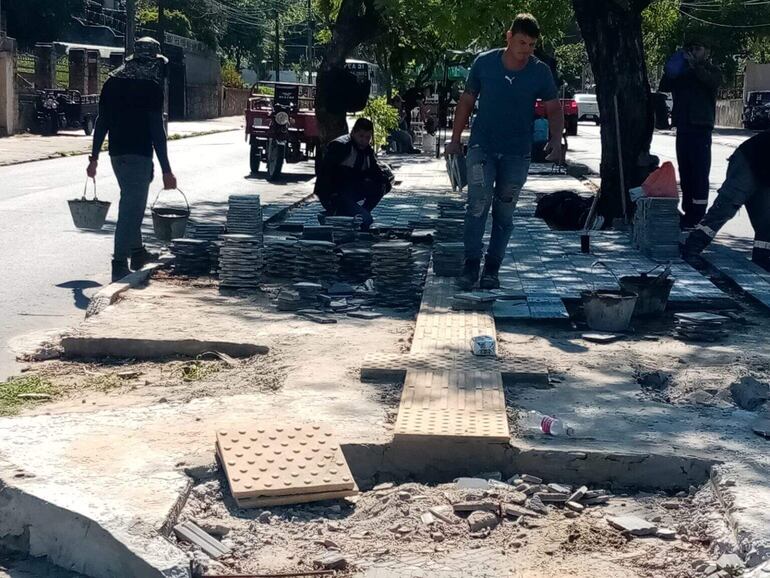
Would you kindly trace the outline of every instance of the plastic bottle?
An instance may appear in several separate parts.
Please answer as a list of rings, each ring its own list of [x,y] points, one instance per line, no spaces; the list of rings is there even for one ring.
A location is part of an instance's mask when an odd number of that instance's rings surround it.
[[[563,421],[551,416],[545,415],[539,412],[533,410],[522,414],[521,425],[525,428],[531,430],[537,430],[543,433],[554,436],[570,436],[574,435],[574,429],[565,425]]]

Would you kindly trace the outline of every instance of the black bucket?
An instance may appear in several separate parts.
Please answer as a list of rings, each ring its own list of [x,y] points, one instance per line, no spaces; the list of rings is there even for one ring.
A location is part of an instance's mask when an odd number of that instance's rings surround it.
[[[672,288],[674,284],[674,279],[666,277],[659,277],[642,275],[640,276],[624,276],[619,279],[619,285],[625,291],[636,293],[638,297],[633,314],[634,317],[640,317],[661,315],[665,311]]]
[[[169,241],[176,238],[183,238],[185,234],[186,228],[190,215],[189,204],[183,192],[179,190],[185,201],[186,209],[177,208],[155,207],[158,199],[157,195],[151,208],[151,212],[154,232],[157,239],[161,241]]]

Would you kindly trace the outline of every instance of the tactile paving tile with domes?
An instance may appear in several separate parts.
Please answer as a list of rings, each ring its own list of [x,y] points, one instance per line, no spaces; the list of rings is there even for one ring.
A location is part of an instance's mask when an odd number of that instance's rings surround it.
[[[323,425],[302,423],[283,426],[258,426],[222,429],[217,432],[216,450],[224,470],[233,496],[240,506],[257,506],[261,497],[265,502],[275,504],[282,501],[278,497],[286,497],[285,503],[313,501],[316,493],[318,500],[355,494],[357,488],[345,458],[331,430]],[[290,499],[302,495],[301,499]]]
[[[457,371],[409,370],[405,380],[394,433],[396,439],[411,439],[427,436],[433,436],[506,442],[510,439],[501,375],[499,371],[481,371],[469,372]]]

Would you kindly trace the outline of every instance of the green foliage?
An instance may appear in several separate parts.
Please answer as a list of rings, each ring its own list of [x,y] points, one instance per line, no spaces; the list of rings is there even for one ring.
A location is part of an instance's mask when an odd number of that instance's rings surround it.
[[[46,401],[48,397],[54,393],[51,383],[41,377],[34,375],[24,375],[11,378],[4,382],[0,383],[0,416],[11,415],[19,411],[23,405],[35,401],[34,396],[36,395],[41,397],[36,401]],[[26,398],[29,395],[32,399]]]
[[[170,33],[189,38],[193,36],[191,23],[187,16],[179,10],[171,10],[164,13],[164,21],[165,31]],[[158,12],[157,8],[151,7],[146,7],[139,10],[137,15],[139,26],[157,32],[158,30]]]
[[[245,86],[240,72],[232,61],[228,60],[222,65],[221,74],[222,82],[225,87],[232,88],[244,88]]]
[[[582,80],[584,67],[588,64],[588,58],[584,44],[583,42],[562,44],[556,47],[554,56],[557,60],[559,74],[566,84],[573,89],[582,89]]]
[[[374,146],[375,150],[379,150],[382,145],[386,144],[388,134],[398,127],[399,119],[399,115],[397,109],[388,104],[386,97],[382,96],[381,97],[370,99],[363,111],[357,116],[370,119],[374,125]]]

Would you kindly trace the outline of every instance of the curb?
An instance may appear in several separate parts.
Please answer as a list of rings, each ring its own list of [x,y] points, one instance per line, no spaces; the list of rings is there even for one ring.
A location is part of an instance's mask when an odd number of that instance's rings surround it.
[[[86,319],[99,313],[109,306],[115,303],[120,295],[130,288],[139,286],[145,283],[155,271],[168,265],[173,261],[173,257],[163,257],[156,262],[146,265],[143,269],[133,272],[116,282],[111,283],[96,293],[89,304],[85,316]]]
[[[14,166],[49,160],[79,156],[84,156],[90,154],[90,150],[75,150],[71,151],[61,151],[37,158],[6,162],[0,161],[0,167]],[[198,132],[184,135],[169,135],[167,140],[171,142],[184,139],[228,132],[239,131],[243,129],[239,128],[228,128],[209,131]]]

